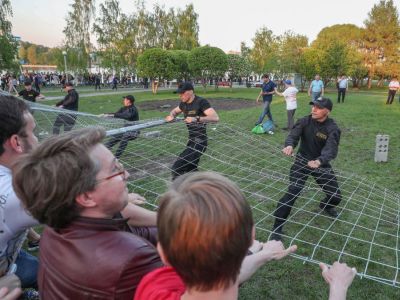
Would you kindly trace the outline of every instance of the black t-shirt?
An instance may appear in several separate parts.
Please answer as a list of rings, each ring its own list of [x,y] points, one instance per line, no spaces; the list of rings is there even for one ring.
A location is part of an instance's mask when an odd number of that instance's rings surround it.
[[[28,101],[35,102],[36,102],[36,97],[40,95],[39,93],[34,90],[31,90],[29,91],[25,89],[21,91],[18,94],[23,97],[23,99]]]
[[[195,117],[199,116],[201,117],[205,116],[204,111],[211,107],[209,102],[205,99],[196,95],[194,99],[191,103],[187,103],[181,102],[179,105],[180,110],[183,112],[185,118],[188,117]],[[194,122],[196,123],[191,123],[187,124],[189,132],[189,138],[200,137],[205,137],[206,133],[206,123],[200,123]]]

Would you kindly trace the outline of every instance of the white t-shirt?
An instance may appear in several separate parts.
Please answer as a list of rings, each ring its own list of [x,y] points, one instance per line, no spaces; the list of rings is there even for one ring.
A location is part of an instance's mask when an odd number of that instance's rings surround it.
[[[289,110],[297,109],[297,97],[298,90],[296,87],[290,86],[282,93],[285,98],[286,104],[286,109]]]
[[[26,230],[31,227],[39,224],[22,206],[13,189],[12,184],[12,179],[11,170],[4,166],[0,165],[0,274],[7,269],[12,261],[12,258],[16,251],[19,251],[20,247],[24,240],[26,235]]]
[[[394,90],[398,90],[400,87],[399,81],[395,80],[392,80],[389,84],[389,89]]]

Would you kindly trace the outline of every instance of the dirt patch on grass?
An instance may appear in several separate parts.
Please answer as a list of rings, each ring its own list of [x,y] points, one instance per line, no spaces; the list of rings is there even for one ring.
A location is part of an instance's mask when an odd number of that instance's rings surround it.
[[[215,110],[238,110],[244,108],[256,107],[256,102],[251,100],[241,99],[234,99],[221,98],[217,99],[207,99]],[[157,100],[141,102],[137,104],[138,108],[142,110],[156,110],[162,112],[169,112],[173,108],[179,105],[179,99],[169,99],[165,100]]]

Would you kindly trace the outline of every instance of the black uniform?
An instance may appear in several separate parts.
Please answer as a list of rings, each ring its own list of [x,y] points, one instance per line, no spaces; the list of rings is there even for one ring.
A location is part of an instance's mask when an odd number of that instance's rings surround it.
[[[309,175],[313,176],[317,183],[322,189],[326,195],[324,199],[320,204],[321,209],[336,207],[341,202],[341,193],[334,173],[329,162],[337,156],[339,142],[340,140],[340,130],[334,121],[328,118],[323,123],[315,121],[310,115],[297,121],[286,140],[285,146],[291,146],[296,147],[301,138],[301,143],[294,163],[291,168],[289,177],[290,183],[288,191],[280,200],[274,214],[276,218],[273,230],[277,229],[281,231],[283,225],[290,213],[291,209],[302,190]],[[321,166],[317,169],[313,169],[307,166],[308,161],[317,159],[321,162]]]
[[[189,139],[185,149],[179,156],[172,167],[172,177],[173,179],[187,172],[196,171],[202,154],[207,150],[207,139],[206,124],[196,122],[194,123],[188,123],[187,126],[189,134]],[[205,116],[204,111],[211,107],[209,103],[206,99],[196,96],[191,103],[180,102],[179,108],[183,113],[185,118],[188,117],[192,117],[196,118],[198,116],[202,117]]]
[[[53,134],[59,134],[61,126],[64,126],[64,131],[70,131],[73,127],[75,124],[76,119],[76,115],[74,114],[63,113],[58,115],[54,123],[53,128]],[[64,109],[75,111],[78,111],[78,106],[79,96],[75,89],[70,89],[64,99],[56,104],[57,108],[58,107],[62,105]]]
[[[18,93],[19,96],[22,96],[23,99],[28,101],[35,102],[36,102],[36,97],[40,95],[41,94],[36,91],[31,89],[30,91],[29,91],[25,89]]]
[[[137,138],[140,132],[138,131],[130,131],[114,135],[105,143],[105,146],[110,149],[116,144],[119,143],[119,145],[115,155],[117,159],[122,155],[129,141]],[[139,121],[139,114],[137,109],[134,105],[126,106],[121,108],[115,113],[113,117],[123,119],[129,121]]]

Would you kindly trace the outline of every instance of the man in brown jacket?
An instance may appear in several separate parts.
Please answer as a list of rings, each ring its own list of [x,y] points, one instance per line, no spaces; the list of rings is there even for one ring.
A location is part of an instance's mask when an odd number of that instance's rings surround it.
[[[147,226],[155,225],[155,214],[128,202],[137,194],[129,194],[126,183],[129,174],[107,148],[101,142],[105,134],[103,130],[96,128],[87,128],[52,137],[45,141],[28,156],[14,167],[13,184],[17,194],[29,212],[40,222],[47,225],[42,235],[40,250],[40,262],[38,280],[41,299],[132,299],[140,279],[150,271],[162,265],[161,261],[154,246],[156,229]],[[137,226],[132,229],[129,225]]]

